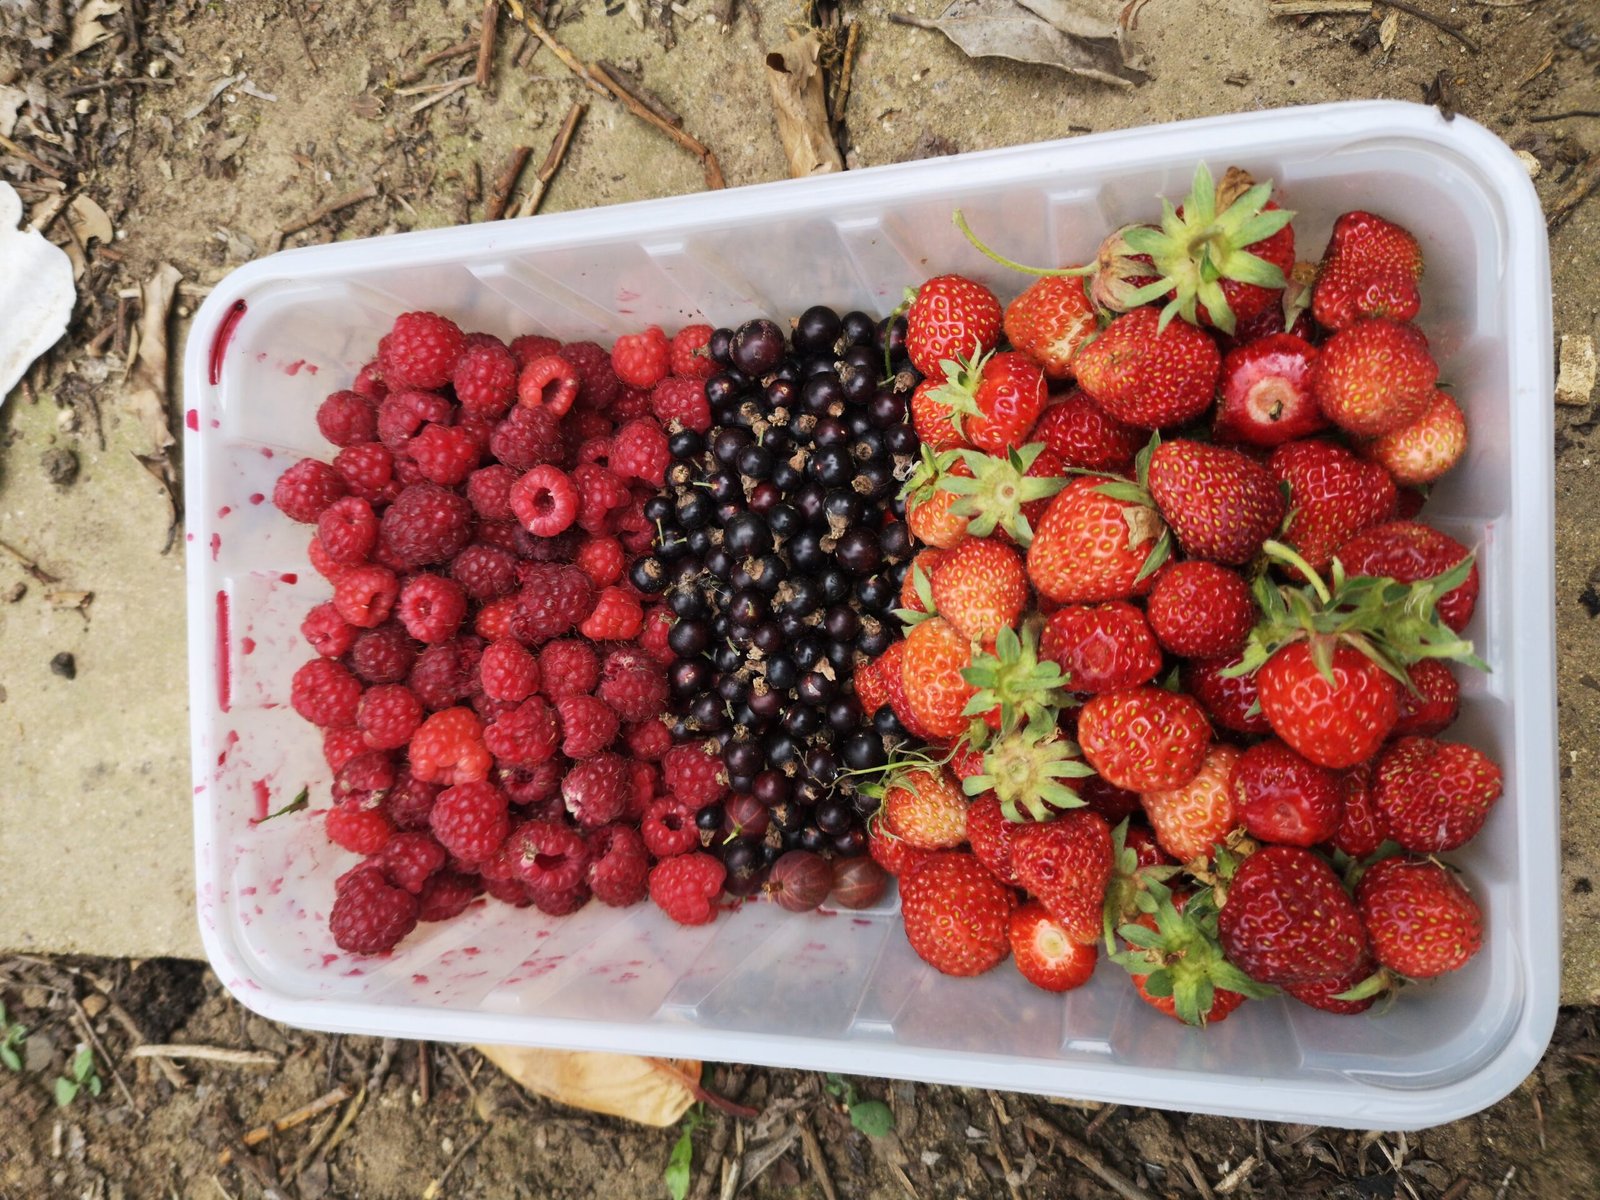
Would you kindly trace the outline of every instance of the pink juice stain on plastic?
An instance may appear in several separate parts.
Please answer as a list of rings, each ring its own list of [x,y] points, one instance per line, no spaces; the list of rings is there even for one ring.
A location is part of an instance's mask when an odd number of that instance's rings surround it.
[[[240,740],[237,731],[230,730],[225,737],[223,749],[218,753],[217,763],[218,767],[224,766],[228,755],[231,750]]]
[[[213,338],[209,358],[209,382],[214,386],[220,383],[220,378],[223,358],[228,344],[239,321],[246,312],[246,303],[242,299],[235,302],[221,322]]]
[[[252,506],[257,506],[264,502],[265,498],[264,494],[257,492],[249,495],[248,501]]]
[[[297,584],[298,580],[298,574],[294,572],[282,572],[279,577],[282,582],[291,585]]]
[[[190,409],[186,411],[185,422],[187,428],[192,431],[198,432],[199,428],[198,412],[194,409]]]
[[[210,550],[213,563],[217,561],[221,547],[221,539],[220,534],[213,532],[210,538]]]
[[[266,779],[257,779],[252,782],[252,792],[255,802],[256,820],[265,819],[269,812],[270,795]]]
[[[228,654],[229,642],[229,600],[225,591],[219,590],[216,594],[217,661],[218,704],[222,712],[227,713],[230,707],[231,678]]]
[[[218,519],[224,518],[233,511],[231,506],[225,505],[218,510]]]
[[[242,654],[247,656],[253,653],[257,645],[254,639],[247,636],[241,638],[241,648]]]

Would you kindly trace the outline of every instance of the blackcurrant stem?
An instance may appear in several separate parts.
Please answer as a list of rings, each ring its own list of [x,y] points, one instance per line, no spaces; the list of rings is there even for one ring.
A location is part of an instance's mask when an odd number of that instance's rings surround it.
[[[982,241],[971,229],[960,209],[955,209],[952,214],[954,223],[973,247],[986,257],[1000,265],[1022,273],[1046,277],[1079,277],[1091,274],[1096,270],[1093,264],[1081,267],[1052,269],[1038,268],[1023,264],[999,254]]]

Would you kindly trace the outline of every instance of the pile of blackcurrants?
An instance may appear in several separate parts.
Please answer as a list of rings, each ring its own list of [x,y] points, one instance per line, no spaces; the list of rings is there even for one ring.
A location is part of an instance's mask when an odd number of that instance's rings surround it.
[[[672,430],[667,488],[644,511],[659,529],[653,553],[635,562],[630,575],[641,591],[663,593],[677,619],[669,634],[675,738],[717,738],[732,794],[696,816],[706,847],[723,855],[730,894],[747,895],[761,887],[773,862],[790,849],[849,859],[866,851],[865,822],[879,802],[857,788],[907,734],[885,706],[875,719],[862,711],[851,680],[857,665],[883,653],[899,635],[894,611],[913,553],[899,488],[919,454],[919,441],[907,418],[909,396],[920,378],[905,356],[905,318],[884,319],[817,306],[798,317],[788,340],[775,322],[761,318],[714,332],[707,349],[722,369],[705,384],[713,424],[707,432]]]

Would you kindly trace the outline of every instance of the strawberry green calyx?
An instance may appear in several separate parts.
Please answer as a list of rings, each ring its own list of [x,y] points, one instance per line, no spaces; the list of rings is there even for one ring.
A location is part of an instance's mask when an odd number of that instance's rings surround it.
[[[1084,806],[1085,802],[1066,780],[1092,775],[1094,770],[1082,760],[1078,746],[1061,736],[1053,722],[1031,723],[995,739],[985,752],[982,773],[963,780],[963,791],[971,797],[993,790],[1000,803],[1003,816],[1012,823],[1043,823],[1054,819],[1060,811]]]
[[[932,498],[936,491],[944,489],[945,476],[958,459],[958,450],[948,450],[936,453],[925,444],[921,447],[919,461],[904,482],[898,496],[909,505],[924,503]]]
[[[950,421],[957,434],[966,437],[963,422],[966,417],[982,418],[983,414],[976,401],[976,394],[981,381],[984,368],[993,357],[994,352],[990,351],[973,357],[958,353],[955,359],[941,361],[940,366],[946,381],[933,390],[928,397],[950,410]]]
[[[1024,505],[1053,496],[1067,484],[1065,477],[1029,477],[1026,473],[1046,448],[1045,443],[1035,442],[1007,452],[1004,457],[988,455],[976,450],[956,451],[972,473],[972,477],[945,475],[937,486],[959,497],[951,506],[952,515],[971,517],[968,528],[972,536],[988,537],[997,527],[1003,530],[1024,549],[1032,543],[1033,531],[1023,509]]]
[[[1160,568],[1171,556],[1173,548],[1173,533],[1162,519],[1149,487],[1150,462],[1160,443],[1160,433],[1154,432],[1149,443],[1136,454],[1134,465],[1134,481],[1108,475],[1107,482],[1094,489],[1102,494],[1131,505],[1125,516],[1129,523],[1131,546],[1142,540],[1147,525],[1159,525],[1161,530],[1134,582],[1142,582]],[[1136,529],[1133,515],[1141,509],[1148,510],[1148,521],[1141,521]]]
[[[913,563],[911,574],[915,594],[923,607],[922,611],[906,608],[896,608],[892,614],[900,620],[905,631],[909,632],[913,627],[937,615],[937,609],[931,586],[931,581],[927,573],[920,564]]]
[[[1152,996],[1173,998],[1175,1014],[1188,1025],[1205,1025],[1219,988],[1260,1000],[1277,995],[1277,989],[1255,982],[1224,957],[1218,937],[1216,906],[1206,901],[1204,890],[1193,894],[1180,913],[1170,895],[1152,894],[1154,909],[1147,917],[1156,928],[1135,921],[1125,924],[1116,932],[1129,947],[1109,955],[1132,975],[1144,977],[1144,990]]]
[[[1130,820],[1126,818],[1112,830],[1112,871],[1107,883],[1103,914],[1104,937],[1107,955],[1116,953],[1115,935],[1117,928],[1145,913],[1153,916],[1161,899],[1170,899],[1170,889],[1166,883],[1183,868],[1175,865],[1140,866],[1137,852],[1125,843]]]
[[[1038,659],[1039,621],[1025,621],[1021,633],[1005,627],[997,635],[993,654],[979,649],[973,654],[972,665],[962,671],[963,679],[978,691],[967,701],[963,714],[981,717],[999,708],[1001,734],[1011,733],[1027,723],[1053,726],[1058,712],[1071,703],[1066,691],[1067,677],[1056,662]]]

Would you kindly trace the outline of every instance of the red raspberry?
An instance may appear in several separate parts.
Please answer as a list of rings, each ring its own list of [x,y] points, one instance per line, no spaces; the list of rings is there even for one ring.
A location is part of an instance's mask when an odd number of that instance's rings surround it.
[[[376,407],[372,401],[354,391],[338,391],[328,396],[319,407],[316,418],[319,430],[326,440],[338,447],[347,447],[376,440]]]
[[[360,731],[353,726],[328,728],[323,731],[323,751],[324,759],[330,770],[336,774],[350,761],[357,756],[366,752],[368,748]]]
[[[621,578],[625,564],[625,553],[620,543],[616,539],[607,537],[592,537],[582,542],[573,563],[587,575],[598,589],[615,583]]]
[[[443,790],[440,784],[418,780],[408,769],[398,772],[395,784],[383,798],[383,808],[396,828],[404,832],[429,829],[429,818],[438,794]]]
[[[391,951],[415,926],[418,918],[418,901],[411,894],[386,882],[380,869],[368,866],[350,874],[335,898],[329,920],[330,930],[336,945],[345,952],[369,955]]]
[[[332,602],[341,617],[353,625],[368,629],[377,627],[387,621],[395,606],[399,588],[394,572],[382,566],[368,564],[343,570],[335,582]]]
[[[589,437],[581,440],[575,457],[577,465],[590,465],[609,466],[613,443],[610,435]],[[571,421],[567,422],[569,435],[575,432]]]
[[[518,879],[509,879],[491,880],[484,877],[483,882],[486,893],[496,900],[516,908],[526,908],[533,906],[533,900],[525,886]]]
[[[548,884],[527,886],[527,892],[534,904],[543,913],[553,916],[565,916],[577,911],[591,898],[586,881],[581,881],[575,888],[563,890]]]
[[[556,353],[560,348],[560,343],[557,339],[536,335],[522,335],[511,341],[509,349],[521,367],[537,358]]]
[[[591,615],[579,625],[580,632],[592,641],[627,640],[637,636],[642,623],[642,608],[634,593],[620,587],[607,587],[601,591]]]
[[[576,342],[564,345],[556,352],[576,369],[580,382],[577,400],[578,405],[592,411],[605,410],[616,400],[621,391],[622,385],[613,368],[610,354],[594,342]]]
[[[711,415],[703,381],[668,376],[653,387],[651,395],[651,411],[658,422],[668,430],[680,427],[703,433],[711,427]]]
[[[477,688],[477,673],[482,647],[475,639],[462,637],[424,649],[418,656],[407,680],[408,685],[430,710],[448,708]]]
[[[353,726],[362,686],[342,665],[328,659],[316,658],[302,665],[294,674],[291,686],[291,705],[302,718],[320,727]]]
[[[560,811],[560,784],[570,764],[562,757],[553,755],[540,762],[503,767],[498,773],[501,784],[512,804],[532,806],[549,807],[553,816]]]
[[[357,627],[344,620],[330,601],[315,606],[309,611],[300,628],[305,639],[320,656],[330,659],[337,659],[350,650],[360,632]]]
[[[541,465],[533,468],[516,481],[511,490],[509,499],[511,509],[524,528],[536,536],[553,537],[571,526],[578,512],[578,494],[571,480],[554,466]]]
[[[336,774],[331,791],[333,800],[337,803],[354,798],[376,802],[395,784],[397,774],[394,762],[389,754],[380,750],[366,749],[348,760]]]
[[[666,606],[658,604],[650,607],[643,616],[638,644],[658,662],[667,665],[677,658],[666,640],[674,621],[674,616]]]
[[[557,893],[575,891],[585,884],[590,858],[589,848],[582,834],[558,820],[529,820],[519,825],[507,839],[506,854],[513,876],[529,887],[537,897],[538,892]]]
[[[590,464],[577,466],[570,476],[578,494],[578,523],[583,530],[592,534],[604,534],[610,532],[608,522],[612,513],[627,506],[632,498],[626,483],[606,468]]]
[[[356,565],[367,561],[377,541],[378,523],[371,506],[367,501],[353,496],[347,496],[326,507],[317,520],[317,539],[329,558],[338,565]]]
[[[391,500],[394,492],[393,455],[387,448],[377,443],[367,443],[342,449],[335,457],[333,465],[350,493],[374,504]]]
[[[479,544],[506,552],[513,560],[513,570],[515,574],[526,545],[531,545],[535,539],[515,520],[514,515],[506,520],[480,520],[476,527],[476,537]],[[520,584],[520,575],[515,575],[515,582]]]
[[[372,855],[382,850],[395,832],[392,825],[378,803],[366,798],[351,798],[340,802],[326,810],[325,831],[330,841],[344,849],[362,855]]]
[[[624,422],[636,418],[651,415],[650,390],[625,386],[618,397],[608,409],[608,415],[615,421]]]
[[[402,832],[392,836],[377,855],[377,862],[388,881],[414,895],[419,894],[429,878],[444,867],[449,857],[444,848],[427,832]]]
[[[487,521],[510,521],[515,517],[510,505],[510,492],[518,477],[517,470],[503,464],[497,463],[474,470],[467,478],[466,495],[475,513]]]
[[[400,595],[397,615],[409,634],[425,644],[437,644],[452,638],[465,618],[467,607],[466,593],[459,583],[436,574],[423,573],[408,579]]]
[[[470,440],[476,451],[475,463],[488,455],[490,442],[497,420],[475,413],[463,410],[458,413],[456,422],[451,428],[459,432]]]
[[[726,874],[725,868],[721,861],[702,851],[678,856],[659,863],[650,871],[648,885],[651,900],[676,923],[691,926],[707,924],[714,920],[717,912],[714,902],[721,894]]]
[[[492,699],[513,702],[520,702],[539,689],[540,677],[537,661],[524,646],[513,640],[500,640],[485,649],[479,667],[481,685],[485,694]]]
[[[624,813],[624,819],[634,826],[642,820],[649,805],[661,791],[659,770],[654,763],[646,762],[630,762],[631,784],[628,800]]]
[[[540,649],[538,659],[544,694],[553,701],[593,693],[599,680],[599,664],[594,650],[586,643],[573,639],[562,639],[549,642]]]
[[[654,492],[636,487],[631,503],[615,516],[613,523],[615,532],[630,555],[639,555],[647,553],[653,548],[656,531],[654,523],[644,515],[644,505]]]
[[[469,708],[453,707],[430,715],[413,736],[410,748],[411,773],[424,782],[439,782],[449,786],[485,780],[492,760],[482,741],[482,723]]]
[[[727,792],[726,774],[715,741],[676,745],[663,756],[662,765],[666,785],[670,793],[696,810],[721,800]]]
[[[666,672],[647,655],[631,647],[609,654],[603,670],[597,694],[607,704],[625,721],[632,723],[647,720],[665,711],[668,695]]]
[[[424,711],[421,703],[411,690],[397,683],[369,688],[362,696],[356,715],[356,725],[362,731],[368,745],[378,749],[397,749],[406,745],[422,720]]]
[[[612,367],[617,377],[623,384],[643,388],[651,387],[667,374],[670,366],[671,350],[667,339],[660,327],[651,325],[644,332],[620,336],[614,344],[611,355]]]
[[[516,634],[522,641],[533,643],[562,635],[586,618],[594,607],[593,588],[587,576],[576,568],[552,564],[535,564],[524,570],[524,586],[519,594],[516,618]]]
[[[418,483],[405,488],[383,515],[381,526],[382,545],[397,558],[410,565],[418,566],[451,560],[471,538],[471,507],[463,496],[431,483]]]
[[[543,699],[533,695],[511,710],[503,713],[487,726],[484,732],[484,745],[501,765],[531,766],[552,758],[562,738],[555,710]]]
[[[369,684],[391,684],[403,681],[411,671],[417,655],[415,645],[402,626],[393,621],[360,634],[351,649],[351,668],[358,677]]]
[[[485,603],[476,616],[474,623],[474,633],[489,642],[502,640],[513,637],[513,628],[517,605],[517,596],[509,595]]]
[[[381,400],[387,393],[389,389],[383,379],[381,365],[375,360],[364,365],[358,373],[352,385],[352,390],[359,395],[374,402]]]
[[[450,870],[443,870],[431,876],[424,885],[418,898],[418,922],[434,922],[452,919],[465,911],[483,890],[481,882],[475,877]]]
[[[476,543],[465,548],[452,560],[449,570],[451,578],[460,585],[468,596],[477,601],[485,601],[514,592],[518,585],[515,556],[503,548]]]
[[[654,762],[660,760],[672,745],[671,734],[666,725],[657,719],[649,719],[629,727],[625,733],[624,738],[630,754],[636,760]]]
[[[429,391],[406,390],[391,393],[378,406],[376,425],[379,441],[393,453],[400,454],[428,423],[448,424],[452,414],[451,404],[444,397]]]
[[[663,487],[666,471],[672,462],[667,437],[658,423],[651,417],[641,417],[629,421],[620,428],[614,437],[610,463],[610,469],[619,476],[638,480],[657,488]]]
[[[398,316],[391,330],[380,342],[379,357],[386,379],[391,387],[404,383],[417,388],[441,388],[451,381],[452,373],[466,346],[466,337],[455,323],[437,314],[428,312],[412,312]]]
[[[612,824],[593,831],[589,837],[589,859],[587,881],[595,897],[607,906],[626,907],[645,899],[648,891],[649,858],[638,830],[626,825]]]
[[[530,533],[514,522],[512,528],[514,532],[517,553],[529,565],[519,565],[519,576],[525,583],[529,577],[528,571],[531,564],[566,564],[571,563],[584,536],[580,530],[571,529],[553,538],[542,538]]]
[[[586,828],[597,828],[623,816],[631,791],[631,769],[628,761],[615,754],[601,753],[575,764],[562,781],[561,790],[566,809],[580,825]]]
[[[429,423],[407,446],[407,452],[418,467],[424,479],[451,488],[463,483],[479,461],[482,450],[469,429]]]
[[[659,797],[648,805],[642,818],[640,828],[643,841],[653,856],[663,859],[686,853],[699,847],[699,834],[695,824],[696,808],[674,797]]]
[[[714,329],[708,324],[694,324],[681,328],[671,340],[670,354],[672,374],[680,377],[703,380],[718,372],[720,366],[711,358],[707,347]]]
[[[543,408],[529,408],[518,404],[495,428],[490,439],[490,452],[500,462],[519,471],[547,463],[558,465],[564,461],[568,451],[558,415]]]
[[[513,711],[518,706],[513,702],[492,699],[479,691],[473,693],[469,699],[470,705],[486,726],[486,736],[488,724]]]
[[[399,490],[417,483],[425,482],[420,469],[403,446],[394,451],[394,477]]]
[[[604,453],[609,456],[609,440],[615,429],[614,424],[606,414],[588,408],[578,408],[568,413],[562,420],[563,431],[569,445],[582,445],[590,442],[605,443]],[[598,450],[591,450],[594,455]]]
[[[346,482],[334,467],[315,459],[307,458],[293,465],[283,472],[274,485],[273,504],[292,520],[308,524],[315,523],[326,509],[346,494]]]
[[[508,835],[510,825],[506,797],[492,784],[481,779],[451,785],[439,795],[430,814],[430,826],[433,834],[447,851],[462,862],[477,863],[486,860],[498,851]]]
[[[511,351],[497,342],[490,344],[479,344],[469,347],[457,362],[452,373],[452,382],[455,394],[463,409],[491,418],[500,418],[515,400],[519,367]]]
[[[530,361],[520,372],[517,387],[518,406],[532,409],[542,409],[558,417],[567,414],[578,394],[580,379],[576,368],[564,358],[553,354]]]
[[[333,583],[344,568],[328,555],[317,534],[313,533],[307,544],[307,555],[313,569],[323,578]]]
[[[561,700],[556,705],[563,733],[562,750],[567,756],[576,759],[589,757],[602,751],[612,743],[621,727],[616,713],[602,701],[592,696],[573,696]]]

